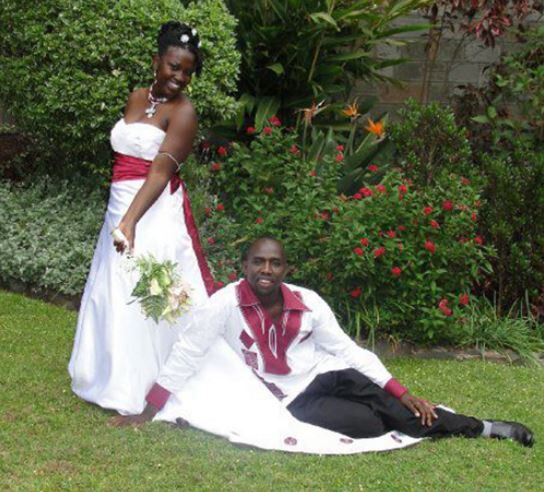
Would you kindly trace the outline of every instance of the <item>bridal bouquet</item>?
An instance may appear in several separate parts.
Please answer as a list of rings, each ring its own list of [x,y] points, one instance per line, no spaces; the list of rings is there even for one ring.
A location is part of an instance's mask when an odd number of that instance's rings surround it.
[[[131,294],[135,298],[132,302],[139,301],[142,311],[146,318],[151,318],[157,323],[162,320],[172,323],[191,307],[191,286],[185,282],[177,270],[177,263],[170,261],[158,262],[151,254],[147,256],[139,256],[132,259],[134,263],[133,268],[139,272],[140,277]]]

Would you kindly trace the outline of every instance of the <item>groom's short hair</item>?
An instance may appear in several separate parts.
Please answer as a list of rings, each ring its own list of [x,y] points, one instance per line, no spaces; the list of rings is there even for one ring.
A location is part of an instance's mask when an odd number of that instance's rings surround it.
[[[276,242],[281,248],[284,254],[284,257],[286,257],[284,247],[282,241],[277,238],[273,236],[259,236],[249,241],[245,242],[242,247],[241,254],[241,262],[247,261],[249,252],[256,243],[260,241],[267,240]]]

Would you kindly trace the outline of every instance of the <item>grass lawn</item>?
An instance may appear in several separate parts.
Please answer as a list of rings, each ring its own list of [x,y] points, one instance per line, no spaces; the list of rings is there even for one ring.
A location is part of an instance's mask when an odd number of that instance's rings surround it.
[[[0,291],[0,490],[55,490],[59,489],[142,490],[370,490],[544,490],[544,370],[482,362],[449,362],[395,358],[387,363],[391,371],[415,393],[469,414],[523,421],[536,432],[537,444],[530,450],[511,442],[482,439],[450,439],[424,442],[412,448],[391,452],[343,457],[296,455],[239,448],[221,439],[193,429],[182,431],[161,423],[149,424],[141,430],[108,428],[105,424],[109,413],[77,399],[71,392],[66,368],[70,352],[75,322],[75,313],[18,295]]]

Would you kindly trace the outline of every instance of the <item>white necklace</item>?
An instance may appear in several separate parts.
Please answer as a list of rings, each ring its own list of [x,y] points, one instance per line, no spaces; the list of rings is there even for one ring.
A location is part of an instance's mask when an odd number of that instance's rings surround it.
[[[155,81],[149,89],[148,94],[148,100],[150,104],[150,106],[144,110],[147,116],[147,118],[152,118],[156,112],[157,109],[156,109],[159,104],[166,102],[169,99],[165,97],[159,98],[157,98],[152,95],[152,90],[154,85],[155,85]]]

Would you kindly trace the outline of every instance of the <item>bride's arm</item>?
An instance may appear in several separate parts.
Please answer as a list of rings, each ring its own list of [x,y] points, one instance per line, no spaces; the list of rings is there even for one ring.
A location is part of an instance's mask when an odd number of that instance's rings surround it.
[[[191,103],[186,103],[176,110],[170,119],[166,136],[157,155],[151,164],[149,172],[144,183],[135,196],[126,213],[117,227],[128,241],[130,251],[134,246],[136,224],[161,194],[172,177],[178,170],[176,162],[182,163],[191,151],[193,142],[197,131],[197,118]],[[126,244],[122,241],[115,240],[114,244],[118,252],[124,252]]]

